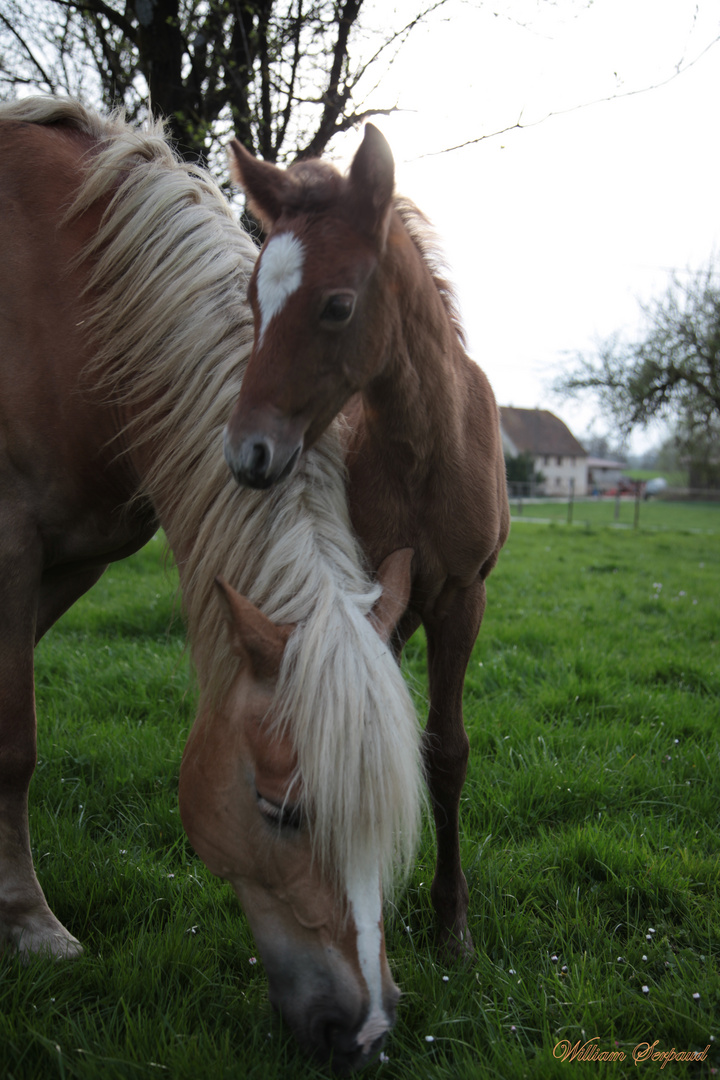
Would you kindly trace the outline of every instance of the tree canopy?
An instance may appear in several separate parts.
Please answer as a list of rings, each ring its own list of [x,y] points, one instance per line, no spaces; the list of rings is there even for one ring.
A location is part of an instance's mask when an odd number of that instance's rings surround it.
[[[382,31],[360,22],[364,0],[30,0],[0,0],[0,98],[31,88],[41,92],[70,94],[110,108],[123,105],[130,119],[141,119],[151,101],[153,112],[164,116],[180,152],[189,159],[209,160],[213,145],[235,133],[248,148],[273,162],[321,154],[335,134],[348,130],[370,114],[362,106],[362,87],[370,88],[373,69],[390,63],[414,26],[446,0],[433,0],[405,24],[389,30],[387,17]],[[393,112],[393,103],[371,112]]]
[[[576,353],[572,367],[556,381],[554,388],[562,397],[589,393],[597,399],[602,410],[623,435],[658,418],[673,421],[677,439],[688,459],[709,461],[718,453],[720,426],[720,271],[712,259],[707,265],[683,280],[674,274],[665,294],[643,307],[644,331],[634,340],[628,340],[618,333],[601,342],[594,354]]]

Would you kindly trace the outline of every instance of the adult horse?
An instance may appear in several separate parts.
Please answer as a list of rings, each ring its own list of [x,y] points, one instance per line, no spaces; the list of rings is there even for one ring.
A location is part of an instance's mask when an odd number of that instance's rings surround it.
[[[410,856],[416,829],[420,770],[419,735],[410,699],[386,642],[404,606],[409,585],[407,552],[396,553],[373,582],[350,527],[339,433],[332,429],[277,493],[242,492],[233,481],[222,458],[221,436],[252,342],[252,320],[245,293],[257,252],[208,175],[177,160],[157,125],[141,135],[118,117],[103,120],[72,102],[32,99],[0,108],[0,427],[0,937],[25,954],[78,955],[81,945],[51,912],[33,869],[27,817],[28,787],[36,760],[33,673],[33,645],[68,607],[99,578],[108,563],[137,550],[162,525],[177,562],[199,690],[198,714],[183,756],[180,778],[181,814],[191,842],[212,871],[230,881],[246,910],[269,976],[271,997],[304,1046],[344,1069],[361,1064],[375,1051],[392,1022],[397,994],[386,962],[381,914],[381,881]]]
[[[437,862],[431,893],[443,945],[460,954],[473,951],[467,924],[468,890],[460,862],[457,813],[469,755],[462,711],[464,675],[486,605],[485,581],[507,536],[509,516],[497,406],[485,375],[466,355],[451,290],[439,274],[426,221],[412,204],[394,198],[394,165],[389,146],[378,130],[369,124],[346,178],[324,161],[304,161],[284,170],[254,158],[237,142],[232,144],[235,175],[269,233],[252,278],[249,293],[256,320],[255,342],[239,398],[226,429],[224,453],[239,483],[261,489],[288,475],[341,409],[346,419],[351,519],[374,567],[397,547],[413,547],[411,599],[394,639],[397,652],[421,622],[427,633],[430,707],[425,746],[426,767],[437,831]]]

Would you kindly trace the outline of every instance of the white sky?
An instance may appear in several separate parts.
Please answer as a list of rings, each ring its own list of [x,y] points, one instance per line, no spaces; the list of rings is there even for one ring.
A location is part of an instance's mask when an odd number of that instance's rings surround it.
[[[549,394],[549,383],[569,352],[591,349],[595,340],[625,327],[631,334],[640,319],[638,301],[664,292],[670,270],[696,269],[720,248],[720,43],[684,73],[658,89],[578,109],[573,107],[668,80],[680,62],[694,61],[720,33],[720,4],[713,0],[633,0],[527,0],[451,0],[427,25],[415,31],[371,100],[375,105],[399,104],[408,112],[377,120],[396,157],[398,191],[413,198],[437,228],[459,296],[471,353],[489,375],[500,405],[551,408],[581,438],[596,419],[591,403],[563,402]],[[418,6],[414,0],[377,0],[382,15],[376,25],[400,25]],[[518,122],[534,125],[449,153],[436,152]],[[660,431],[651,429],[633,438],[634,451],[656,442]],[[345,161],[359,142],[356,132],[340,148]],[[605,432],[607,425],[598,419],[594,429]]]

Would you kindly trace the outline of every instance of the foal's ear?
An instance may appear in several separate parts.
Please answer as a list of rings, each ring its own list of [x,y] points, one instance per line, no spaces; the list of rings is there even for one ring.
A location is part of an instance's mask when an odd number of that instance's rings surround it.
[[[277,677],[287,641],[294,628],[294,625],[276,625],[248,600],[235,591],[222,577],[216,577],[215,582],[220,594],[223,611],[228,627],[233,651],[250,670],[257,679],[271,679]]]
[[[386,557],[381,564],[377,572],[377,577],[383,591],[370,616],[372,622],[383,641],[388,642],[396,626],[406,609],[410,598],[411,586],[411,565],[414,551],[411,547],[397,550]]]
[[[266,227],[272,226],[281,215],[285,199],[294,184],[285,171],[271,163],[260,160],[250,153],[236,138],[230,144],[230,170],[233,179],[246,195],[251,212],[262,221]]]
[[[351,189],[360,215],[359,225],[380,239],[383,244],[386,238],[395,180],[393,156],[389,144],[378,128],[368,122],[365,128],[364,138],[352,162],[349,176]]]

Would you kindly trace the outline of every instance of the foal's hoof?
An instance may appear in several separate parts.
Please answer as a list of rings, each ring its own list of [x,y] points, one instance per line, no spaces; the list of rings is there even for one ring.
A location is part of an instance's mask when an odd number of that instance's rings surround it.
[[[438,933],[438,951],[440,956],[446,963],[453,964],[461,963],[466,964],[472,962],[475,957],[475,950],[469,929],[466,924],[460,930],[456,927],[452,929],[441,927]]]

